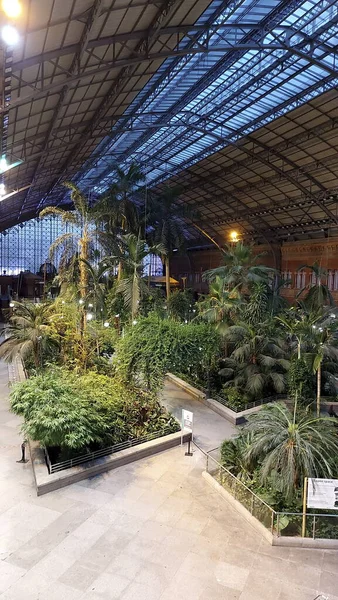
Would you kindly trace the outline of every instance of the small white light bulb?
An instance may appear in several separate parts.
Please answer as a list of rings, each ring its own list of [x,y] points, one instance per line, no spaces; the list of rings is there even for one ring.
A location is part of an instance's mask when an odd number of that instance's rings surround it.
[[[133,320],[132,324],[135,325],[137,324],[137,320]]]
[[[90,302],[88,305],[89,308],[92,308],[93,306],[92,302],[91,304]]]
[[[80,305],[83,305],[84,304],[84,300],[82,299],[80,299],[79,302]]]
[[[106,321],[105,323],[104,321],[104,327],[108,328],[110,324],[108,324],[110,323]]]
[[[91,321],[93,318],[93,314],[91,313],[87,313],[86,317],[87,321]]]

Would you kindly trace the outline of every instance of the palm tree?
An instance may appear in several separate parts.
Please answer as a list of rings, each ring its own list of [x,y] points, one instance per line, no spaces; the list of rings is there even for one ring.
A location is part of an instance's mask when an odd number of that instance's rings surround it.
[[[60,216],[63,223],[68,223],[76,225],[80,229],[80,234],[71,232],[63,234],[54,241],[50,248],[50,254],[52,258],[57,251],[61,250],[63,254],[63,262],[61,259],[61,264],[67,264],[72,257],[77,256],[80,260],[78,265],[79,271],[80,294],[83,299],[87,296],[88,288],[88,271],[83,261],[89,261],[91,246],[95,236],[93,228],[93,223],[92,212],[90,208],[88,199],[84,196],[76,185],[70,182],[65,182],[64,185],[71,190],[71,197],[74,207],[72,210],[65,210],[58,207],[52,206],[44,208],[40,213],[40,217],[51,215]]]
[[[111,260],[117,259],[122,266],[122,274],[121,279],[117,282],[116,293],[122,295],[126,306],[131,312],[131,318],[134,319],[138,311],[140,301],[143,295],[150,293],[146,282],[143,277],[144,263],[144,259],[151,254],[164,255],[166,251],[161,244],[156,245],[149,247],[146,242],[134,234],[130,233],[121,237],[122,247],[121,251],[115,256],[110,257]]]
[[[106,257],[95,266],[88,261],[81,259],[85,266],[88,272],[88,291],[86,299],[87,303],[89,302],[93,303],[94,311],[101,319],[105,311],[106,299],[108,292],[108,285],[107,274],[111,273],[116,266],[110,257]]]
[[[295,308],[292,308],[286,311],[285,315],[276,317],[277,322],[279,322],[284,330],[285,330],[292,349],[293,344],[295,343],[297,350],[297,359],[301,358],[302,349],[304,349],[307,342],[313,335],[313,330],[321,317],[320,313],[311,313],[299,307]]]
[[[253,398],[259,397],[266,391],[271,389],[278,393],[284,393],[286,385],[285,374],[289,367],[289,362],[286,358],[286,353],[281,340],[269,321],[253,327],[246,323],[241,323],[229,327],[225,333],[225,339],[236,347],[230,357],[224,360],[225,367],[220,371],[220,375],[230,380],[227,384],[236,386]]]
[[[161,244],[164,250],[162,257],[162,261],[165,267],[166,287],[166,293],[168,299],[170,295],[170,259],[174,251],[178,250],[183,248],[185,241],[185,233],[183,221],[184,218],[192,218],[193,215],[190,209],[185,205],[177,203],[179,192],[179,188],[165,188],[159,197],[151,197],[149,201],[149,223],[151,230],[149,236],[152,244]]]
[[[108,191],[96,204],[94,210],[95,217],[100,227],[99,236],[103,246],[110,255],[115,251],[117,241],[117,237],[126,233],[133,233],[138,236],[141,224],[139,212],[136,204],[132,201],[131,196],[136,187],[145,181],[145,176],[136,163],[132,163],[126,172],[116,166],[115,173],[115,181]]]
[[[205,272],[203,277],[208,281],[212,281],[218,276],[223,278],[229,290],[235,288],[240,292],[247,291],[253,283],[258,283],[263,282],[267,284],[275,271],[274,269],[257,263],[265,255],[262,253],[258,254],[254,254],[253,246],[244,245],[242,241],[236,244],[226,246],[223,255],[223,259],[224,265]]]
[[[313,372],[317,374],[316,408],[318,418],[320,414],[322,375],[322,366],[324,361],[328,359],[337,365],[338,361],[337,332],[337,327],[331,324],[327,326],[323,323],[323,327],[319,326],[315,326],[312,337],[310,355],[313,361]]]
[[[223,335],[227,329],[233,322],[234,318],[239,311],[241,304],[240,297],[239,299],[235,288],[231,293],[227,289],[223,279],[217,276],[214,281],[210,284],[208,296],[197,304],[200,317],[205,320],[216,325],[217,330]]]
[[[53,308],[50,304],[42,303],[37,304],[31,303],[24,303],[14,302],[13,315],[11,316],[9,325],[5,328],[6,337],[0,346],[0,357],[7,361],[13,361],[18,355],[22,360],[32,355],[35,367],[38,368],[42,365],[44,355],[58,346],[57,341],[52,337],[51,319],[53,312]]]
[[[252,434],[251,443],[246,455],[248,461],[258,460],[261,465],[260,471],[262,483],[267,483],[270,478],[274,476],[278,479],[278,485],[286,498],[291,499],[302,484],[304,477],[332,477],[332,457],[337,455],[338,449],[338,438],[332,419],[326,418],[319,418],[302,411],[297,411],[296,404],[292,412],[283,404],[273,404],[263,407],[256,415],[251,415],[243,429],[243,433]]]
[[[308,290],[303,302],[308,310],[315,313],[322,309],[325,305],[334,306],[335,303],[332,295],[327,285],[323,281],[327,279],[327,270],[323,269],[316,261],[313,265],[303,265],[297,270],[302,270],[305,268],[309,269],[314,276],[315,280],[315,284],[310,283],[301,290],[298,295],[299,297],[306,290]]]

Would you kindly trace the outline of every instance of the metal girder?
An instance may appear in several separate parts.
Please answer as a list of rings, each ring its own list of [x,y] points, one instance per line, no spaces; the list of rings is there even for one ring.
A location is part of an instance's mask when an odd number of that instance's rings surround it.
[[[219,53],[221,59],[223,53],[249,49],[273,51],[279,49],[291,52],[302,48],[308,44],[308,39],[303,39],[301,34],[288,27],[275,27],[274,31],[280,31],[280,35],[274,40],[266,40],[267,33],[271,34],[271,30],[250,25],[250,31],[258,35],[259,39],[245,42],[239,41],[230,42],[225,36],[229,28],[224,25],[195,30],[191,27],[192,33],[185,33],[183,38],[179,28],[163,28],[155,31],[157,38],[162,34],[166,37],[176,35],[177,39],[174,48],[151,52],[150,47],[154,41],[149,31],[135,32],[135,34],[121,34],[110,38],[104,38],[97,40],[98,44],[105,39],[105,44],[116,45],[126,44],[136,35],[135,39],[140,39],[144,36],[142,44],[142,53],[131,49],[131,57],[122,59],[114,59],[110,61],[100,61],[88,69],[84,68],[76,73],[71,72],[64,80],[53,83],[41,88],[37,87],[32,93],[22,97],[20,96],[10,104],[10,109],[27,103],[70,85],[82,79],[94,77],[107,72],[113,69],[136,65],[145,61],[160,60],[177,56],[181,56],[212,52]],[[332,75],[338,77],[338,70],[330,67],[312,55],[311,61],[315,60],[321,67]],[[232,25],[232,29],[241,31],[242,38],[248,26]],[[220,42],[216,45],[210,45],[210,40],[216,36]],[[76,52],[78,45],[71,47],[71,53]],[[337,48],[332,48],[332,52],[337,52],[338,59],[338,52]],[[87,48],[89,51],[91,42],[89,40]],[[55,53],[64,52],[62,48]],[[52,58],[49,52],[48,61]],[[13,70],[18,68],[13,64]],[[39,82],[33,84],[38,87]],[[301,43],[298,37],[302,38]],[[24,68],[23,63],[20,68]]]
[[[70,75],[74,74],[79,68],[82,57],[88,44],[90,33],[98,15],[102,4],[102,0],[95,0],[88,14],[87,20],[76,53],[73,58],[71,66],[69,71]],[[36,166],[32,180],[32,185],[34,185],[37,176],[38,176],[45,152],[48,148],[48,143],[51,137],[54,128],[58,120],[68,92],[70,85],[67,81],[61,90],[58,102],[54,110],[52,118],[44,138],[44,143],[41,156]],[[19,214],[19,219],[30,196],[31,188],[27,192]]]
[[[142,30],[112,35],[88,41],[87,48],[89,50],[100,47],[122,44],[135,40],[137,41],[147,39],[147,34],[152,42],[162,36],[170,37],[175,36],[179,44],[182,40],[182,36],[186,36],[185,44],[187,40],[197,43],[202,33],[205,39],[200,43],[203,48],[212,49],[209,45],[212,37],[216,36],[221,41],[222,47],[231,50],[243,49],[272,48],[282,49],[293,46],[291,37],[296,36],[306,39],[303,35],[298,33],[292,26],[280,26],[275,28],[276,39],[272,41],[266,41],[266,37],[270,32],[266,28],[249,24],[224,23],[219,25],[214,25],[207,28],[203,25],[184,25],[172,27],[160,27],[150,30]],[[82,43],[66,46],[23,59],[13,64],[13,72],[21,71],[32,66],[78,52]],[[248,31],[256,31],[260,38],[254,42],[243,43],[242,39]],[[233,36],[233,41],[225,37],[227,32],[231,32]],[[217,51],[217,45],[213,48]],[[294,44],[299,43],[298,39]]]

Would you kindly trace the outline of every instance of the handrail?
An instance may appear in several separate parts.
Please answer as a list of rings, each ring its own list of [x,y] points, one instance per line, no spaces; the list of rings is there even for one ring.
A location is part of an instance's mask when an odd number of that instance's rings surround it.
[[[171,428],[168,425],[161,430],[147,434],[138,438],[133,438],[102,449],[101,449],[53,464],[50,459],[47,448],[44,448],[48,469],[50,474],[54,473],[82,464],[93,461],[93,460],[105,457],[115,453],[167,435],[173,433]]]

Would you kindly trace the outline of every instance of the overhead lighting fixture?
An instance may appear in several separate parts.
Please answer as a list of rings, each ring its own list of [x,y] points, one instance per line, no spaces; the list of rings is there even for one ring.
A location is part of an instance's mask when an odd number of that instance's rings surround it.
[[[230,234],[230,241],[234,243],[238,242],[239,240],[238,233],[236,231],[232,231]]]
[[[14,19],[19,17],[22,11],[22,7],[20,2],[18,1],[20,0],[2,0],[2,9],[8,18],[12,18]]]
[[[18,159],[11,163],[8,162],[6,156],[2,155],[0,159],[0,174],[2,174],[23,163],[23,161],[19,159]]]
[[[5,197],[7,193],[6,190],[5,185],[4,183],[0,183],[0,199],[3,199],[4,195]]]
[[[19,34],[17,30],[14,27],[10,25],[6,25],[2,28],[1,32],[1,35],[2,39],[7,46],[14,46],[18,43],[19,39]]]

